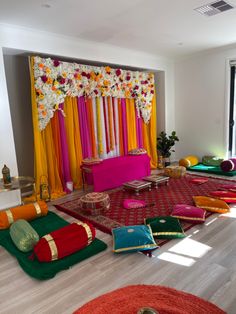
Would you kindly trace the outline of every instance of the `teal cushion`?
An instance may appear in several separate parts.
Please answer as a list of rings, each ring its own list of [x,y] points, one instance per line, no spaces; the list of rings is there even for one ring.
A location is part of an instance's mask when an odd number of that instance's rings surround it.
[[[152,232],[150,226],[142,225],[138,225],[134,226],[126,226],[113,229],[112,228],[113,240],[113,252],[117,253],[124,252],[130,252],[147,250],[154,249],[158,247],[153,237]]]
[[[150,224],[152,230],[153,236],[156,236],[157,238],[164,239],[182,238],[186,236],[185,235],[180,223],[178,219],[174,217],[168,216],[158,216],[160,217],[146,218],[145,220],[145,224]]]
[[[10,226],[10,230],[9,232],[12,240],[18,249],[23,252],[28,252],[32,250],[34,246],[39,240],[39,235],[27,221],[23,219],[20,219],[16,221]]]

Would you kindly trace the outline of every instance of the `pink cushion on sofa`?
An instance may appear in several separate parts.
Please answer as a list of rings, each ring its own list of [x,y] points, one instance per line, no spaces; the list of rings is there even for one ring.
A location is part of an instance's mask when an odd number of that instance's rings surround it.
[[[173,207],[173,212],[172,210],[171,216],[175,217],[181,220],[184,220],[189,222],[198,224],[199,223],[204,223],[206,211],[204,209],[200,208],[185,204],[178,204]]]

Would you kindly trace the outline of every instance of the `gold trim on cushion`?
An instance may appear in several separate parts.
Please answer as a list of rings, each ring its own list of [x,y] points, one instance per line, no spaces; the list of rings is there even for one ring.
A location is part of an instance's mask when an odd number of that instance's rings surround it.
[[[88,246],[92,241],[92,233],[90,228],[89,225],[80,221],[77,221],[79,222],[75,222],[79,225],[80,225],[85,228],[86,234],[87,232],[88,242]]]
[[[173,217],[180,219],[189,220],[204,221],[205,221],[205,213],[204,216],[201,218],[190,217],[184,216],[170,215]]]
[[[185,233],[184,232],[180,233],[182,232],[153,232],[154,237],[155,236],[160,235],[185,235]]]
[[[11,225],[14,221],[14,218],[12,213],[10,209],[9,209],[5,211],[8,219],[8,223]]]
[[[58,252],[56,244],[53,238],[50,234],[48,234],[44,236],[41,238],[45,238],[45,239],[48,243],[51,253],[52,259],[51,257],[51,261],[57,260],[58,258]]]
[[[40,207],[38,203],[36,202],[33,203],[33,204],[35,208],[37,216],[37,217],[41,216],[42,212]]]
[[[120,252],[132,250],[137,249],[145,249],[158,248],[157,244],[146,244],[148,245],[144,245],[131,247],[116,249],[113,249],[114,252]]]
[[[225,213],[230,211],[230,209],[226,208],[213,207],[209,206],[201,206],[202,209],[205,209],[209,211],[221,213]],[[199,204],[198,206],[200,206]]]

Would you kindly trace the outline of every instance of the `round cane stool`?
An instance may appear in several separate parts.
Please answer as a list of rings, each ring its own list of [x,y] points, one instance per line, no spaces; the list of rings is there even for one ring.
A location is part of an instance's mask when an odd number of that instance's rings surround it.
[[[93,192],[85,195],[80,198],[80,208],[88,214],[93,215],[99,215],[103,213],[104,213],[104,211],[108,210],[110,206],[110,200],[109,195],[105,193]]]

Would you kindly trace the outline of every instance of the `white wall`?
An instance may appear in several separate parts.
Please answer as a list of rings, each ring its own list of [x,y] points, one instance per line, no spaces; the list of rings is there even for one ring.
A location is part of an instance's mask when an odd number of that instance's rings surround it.
[[[10,169],[12,175],[18,175],[16,156],[14,142],[7,90],[6,85],[6,79],[4,71],[3,54],[3,49],[6,48],[35,53],[39,53],[57,56],[73,58],[74,59],[128,66],[156,71],[165,71],[165,85],[164,83],[165,96],[164,100],[160,99],[160,106],[165,106],[164,116],[166,131],[170,130],[175,128],[174,123],[174,80],[173,61],[144,53],[130,50],[108,45],[84,41],[71,37],[61,36],[44,32],[37,32],[33,30],[0,25],[0,105],[1,110],[0,121],[0,165],[6,162]],[[0,208],[7,207],[19,202],[19,194],[14,197],[10,197],[10,193],[0,193]]]
[[[214,155],[226,158],[228,139],[228,121],[229,99],[229,60],[236,57],[236,48],[223,48],[200,55],[194,56],[176,63],[175,72],[175,97],[176,131],[180,138],[180,142],[176,146],[176,155],[177,159],[190,154],[196,155],[200,158],[205,155]]]

